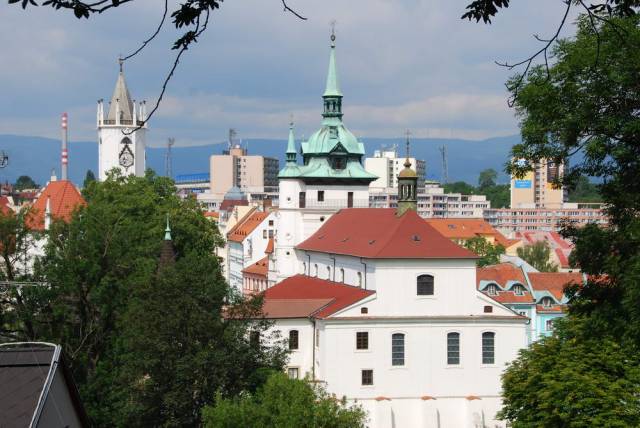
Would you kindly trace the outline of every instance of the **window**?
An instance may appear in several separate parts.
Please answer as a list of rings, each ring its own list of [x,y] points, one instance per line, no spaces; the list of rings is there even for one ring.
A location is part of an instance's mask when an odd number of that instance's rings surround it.
[[[498,294],[498,289],[497,285],[493,284],[491,284],[486,288],[488,295],[493,296],[499,295]]]
[[[365,370],[361,370],[361,384],[366,386],[367,385],[373,385],[373,370],[369,369]]]
[[[452,365],[460,365],[460,334],[456,332],[452,332],[447,334],[447,364]]]
[[[495,364],[495,333],[491,332],[483,332],[482,335],[482,364]]]
[[[544,297],[541,302],[544,307],[547,308],[551,307],[552,306],[553,300],[549,297]]]
[[[361,310],[361,314],[368,314],[368,308],[366,307],[362,307]]]
[[[319,202],[323,202],[324,200],[324,191],[318,191],[317,195],[317,199]]]
[[[431,275],[420,275],[417,279],[417,295],[421,296],[428,295],[434,295],[434,277]]]
[[[299,377],[299,369],[296,367],[289,367],[287,370],[287,374],[290,379],[298,379]]]
[[[551,320],[546,320],[546,330],[548,331],[552,331],[553,329],[553,319],[549,319]]]
[[[274,230],[270,229],[268,231],[268,236],[269,238],[273,238],[274,236]]]
[[[368,347],[369,341],[368,332],[357,332],[356,335],[356,349],[361,350],[365,350],[369,349],[369,345]]]
[[[348,192],[347,197],[347,206],[348,208],[352,208],[354,203],[354,193],[352,192]]]
[[[273,220],[269,220],[268,223],[269,226],[273,226],[274,225],[274,221]]]
[[[266,239],[267,237],[267,231],[265,228],[263,231],[263,239]]]
[[[488,305],[486,306],[484,306],[484,313],[492,313],[493,311],[493,307]]]
[[[358,287],[362,287],[362,274],[363,273],[359,272],[357,274],[357,282]]]
[[[298,350],[299,348],[299,334],[298,330],[290,330],[289,333],[289,343],[288,341],[289,350]]]
[[[339,280],[340,282],[344,282],[344,269],[342,268],[340,268],[339,273]]]
[[[401,333],[393,333],[392,336],[392,366],[403,366],[405,363],[405,335]]]
[[[514,294],[520,296],[524,295],[525,291],[524,287],[521,285],[514,285],[513,290]]]
[[[299,192],[299,208],[305,208],[306,206],[306,193],[304,192]]]

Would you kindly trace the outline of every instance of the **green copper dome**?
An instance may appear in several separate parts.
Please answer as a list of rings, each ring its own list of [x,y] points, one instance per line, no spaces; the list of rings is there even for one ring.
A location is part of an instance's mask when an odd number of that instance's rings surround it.
[[[364,144],[359,141],[344,125],[342,121],[342,100],[343,96],[340,90],[336,65],[335,42],[335,35],[332,33],[330,57],[325,91],[323,95],[323,115],[322,127],[312,135],[308,140],[301,143],[301,149],[304,165],[297,165],[291,153],[293,147],[291,129],[287,153],[287,164],[279,173],[279,178],[297,178],[312,182],[331,181],[369,183],[378,177],[367,172],[362,165],[362,158],[365,154]]]

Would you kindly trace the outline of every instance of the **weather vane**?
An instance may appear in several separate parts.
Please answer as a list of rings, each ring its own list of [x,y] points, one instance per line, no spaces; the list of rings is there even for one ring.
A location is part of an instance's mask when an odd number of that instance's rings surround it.
[[[410,143],[409,139],[412,134],[411,131],[407,129],[405,132],[406,140],[406,157],[409,158],[410,148]]]
[[[122,74],[123,71],[123,66],[124,60],[122,56],[123,55],[119,55],[118,57],[119,69]]]
[[[335,35],[335,26],[337,21],[335,19],[330,22],[331,28],[331,39],[332,45],[335,45],[336,36]]]

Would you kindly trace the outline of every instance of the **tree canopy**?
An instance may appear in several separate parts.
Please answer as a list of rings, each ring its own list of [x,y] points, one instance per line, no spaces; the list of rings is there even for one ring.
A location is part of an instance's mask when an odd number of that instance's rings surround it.
[[[480,257],[477,261],[476,264],[480,267],[497,264],[500,262],[500,255],[505,253],[505,247],[499,244],[493,244],[483,237],[479,236],[465,241],[463,246],[473,252]]]
[[[308,380],[289,379],[284,373],[277,373],[270,376],[263,387],[259,388],[254,394],[249,394],[233,399],[217,398],[215,405],[206,407],[203,412],[206,427],[224,428],[247,427],[251,426],[264,427],[294,427],[339,428],[365,427],[366,413],[359,406],[348,406],[344,399],[340,400],[329,394],[319,385],[313,385]]]
[[[524,260],[540,272],[556,272],[558,269],[558,265],[550,261],[551,250],[548,243],[544,241],[539,241],[517,248],[517,255]]]
[[[16,190],[21,191],[21,190],[30,189],[36,189],[40,186],[29,176],[23,175],[18,177],[14,186]]]
[[[92,182],[86,190],[88,203],[75,212],[70,223],[54,222],[47,236],[45,254],[36,265],[34,276],[48,285],[23,289],[21,294],[28,311],[21,311],[13,322],[17,338],[60,343],[67,356],[92,423],[98,426],[197,426],[200,422],[201,408],[214,400],[216,391],[225,396],[255,389],[263,381],[256,374],[262,368],[281,370],[286,354],[277,338],[258,347],[249,344],[249,331],[264,331],[269,325],[259,317],[260,303],[244,301],[230,289],[221,274],[219,261],[213,250],[222,243],[216,225],[206,219],[195,201],[178,199],[172,180],[149,173],[144,177],[111,175],[105,182]],[[160,264],[167,214],[171,226],[173,257]],[[223,309],[227,303],[239,308],[233,319],[224,318]],[[12,313],[14,301],[3,302],[3,313]]]

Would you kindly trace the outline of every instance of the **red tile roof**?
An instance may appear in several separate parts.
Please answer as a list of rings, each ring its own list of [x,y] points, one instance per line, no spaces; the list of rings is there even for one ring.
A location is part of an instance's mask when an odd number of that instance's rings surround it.
[[[202,214],[207,218],[219,219],[219,212],[209,211],[207,211]]]
[[[4,215],[8,215],[13,213],[13,210],[11,210],[10,205],[10,201],[8,197],[6,196],[0,196],[0,213]]]
[[[312,316],[318,318],[325,318],[373,294],[373,291],[307,276],[303,275],[297,275],[286,279],[265,291],[264,296],[265,310],[267,318],[278,318],[305,317]]]
[[[518,267],[510,263],[499,263],[501,264],[491,265],[476,269],[476,278],[478,286],[482,280],[494,282],[506,289],[507,282],[511,281],[515,281],[524,285],[527,283],[521,268]]]
[[[266,277],[268,273],[268,255],[262,259],[244,268],[242,272],[245,273],[262,276]]]
[[[506,303],[508,304],[513,303],[534,303],[535,300],[528,291],[525,291],[523,295],[518,295],[511,291],[499,291],[497,295],[493,295],[485,294],[500,303]]]
[[[536,291],[541,291],[548,290],[558,301],[562,300],[565,286],[571,283],[575,283],[582,284],[583,280],[581,273],[567,272],[551,272],[539,273],[533,272],[528,274],[532,289]]]
[[[273,238],[269,238],[269,240],[267,246],[265,250],[265,254],[272,254],[274,251],[274,240]]]
[[[476,237],[493,237],[496,242],[506,248],[519,242],[519,240],[511,240],[506,238],[498,231],[492,227],[489,223],[482,219],[454,218],[448,218],[440,219],[434,218],[424,219],[428,224],[432,226],[442,234],[450,239],[459,239],[464,240]]]
[[[219,210],[222,211],[230,211],[236,206],[248,206],[249,204],[247,200],[223,200],[220,206]]]
[[[86,205],[86,202],[75,186],[69,180],[60,180],[49,183],[41,192],[30,210],[32,210],[27,219],[27,225],[34,230],[44,230],[45,222],[45,213],[48,199],[52,219],[57,220],[70,221],[74,210],[80,206]]]
[[[410,210],[398,217],[395,209],[371,208],[352,208],[341,210],[329,218],[321,228],[309,238],[295,247],[298,249],[368,258],[478,258],[475,254],[457,245],[430,226],[414,211]]]
[[[543,305],[536,305],[536,312],[541,313],[563,313],[565,309],[566,308],[562,305],[553,305],[546,307]]]
[[[252,232],[257,228],[268,215],[268,213],[256,211],[254,209],[242,218],[231,230],[227,235],[227,240],[235,242],[241,242]]]

